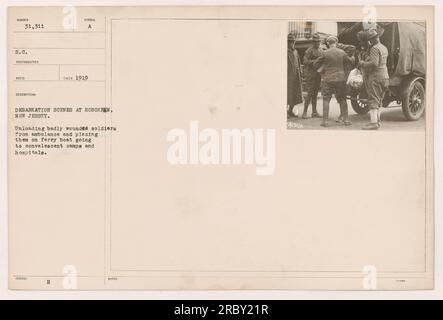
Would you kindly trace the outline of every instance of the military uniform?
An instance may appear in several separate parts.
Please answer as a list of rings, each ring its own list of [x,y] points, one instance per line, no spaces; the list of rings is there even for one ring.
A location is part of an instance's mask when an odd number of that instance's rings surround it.
[[[321,82],[321,76],[314,67],[314,61],[322,55],[323,49],[311,47],[306,50],[303,61],[304,65],[304,72],[306,84],[305,88],[308,96],[314,96],[316,97],[319,91]]]
[[[304,67],[305,85],[306,93],[304,105],[303,118],[307,118],[307,113],[310,102],[312,105],[312,117],[320,117],[317,111],[317,98],[321,83],[321,77],[314,66],[314,62],[322,55],[323,51],[320,47],[320,35],[316,33],[312,35],[313,46],[307,49],[304,55],[303,63]]]
[[[380,122],[381,108],[383,103],[384,96],[389,86],[389,77],[387,67],[388,49],[379,41],[380,33],[373,29],[367,30],[367,38],[372,44],[365,59],[358,64],[363,70],[363,74],[365,86],[368,97],[368,101],[370,121],[363,129],[368,130],[375,130],[380,128]]]
[[[370,109],[379,109],[382,105],[384,96],[389,86],[389,77],[387,67],[388,50],[383,44],[377,43],[370,48],[369,53],[363,64],[363,70],[365,87],[368,95],[368,105]]]
[[[300,59],[298,54],[296,50],[292,50],[291,48],[288,48],[288,59],[287,66],[288,68],[287,73],[288,77],[287,86],[287,103],[289,107],[290,111],[292,111],[293,107],[298,104],[302,102],[301,74],[300,65]]]
[[[323,126],[327,126],[329,111],[329,102],[334,94],[340,105],[340,111],[346,125],[350,124],[347,118],[348,114],[346,96],[346,74],[345,70],[352,64],[352,61],[344,51],[334,46],[332,46],[323,52],[322,56],[317,59],[314,64],[314,67],[318,69],[322,69],[322,84],[323,108]],[[337,43],[336,38],[330,39],[327,40],[332,43]]]
[[[345,75],[345,79],[347,79],[351,71],[355,66],[355,57],[356,48],[354,45],[350,45],[338,43],[336,48],[342,49],[347,55],[349,59],[349,63],[346,63],[344,67]],[[350,87],[346,86],[346,91],[348,95],[349,93],[349,88]]]

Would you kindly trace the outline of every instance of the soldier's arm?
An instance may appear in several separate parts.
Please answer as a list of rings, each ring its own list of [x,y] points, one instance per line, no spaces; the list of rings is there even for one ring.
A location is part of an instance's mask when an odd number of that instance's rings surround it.
[[[346,54],[344,54],[343,57],[345,67],[348,67],[353,68],[355,64],[355,58],[354,56],[350,56]]]
[[[355,67],[355,57],[353,56],[346,56],[345,59],[345,63],[347,66],[347,67],[351,68]]]
[[[319,69],[323,64],[324,62],[324,55],[322,55],[316,59],[313,64],[313,65],[315,69]]]
[[[368,68],[377,67],[379,63],[379,58],[380,54],[378,48],[374,47],[373,46],[370,50],[368,58],[364,61],[360,61],[358,65],[364,68]]]
[[[341,49],[349,56],[353,56],[355,52],[356,48],[354,45],[350,45],[339,43],[337,44],[337,48]]]
[[[303,77],[303,67],[302,69],[301,64],[302,66],[300,57],[297,52],[296,58],[298,66],[298,69],[300,73],[301,77]]]
[[[309,66],[307,65],[312,65],[314,63],[315,59],[312,59],[312,50],[309,48],[305,53],[303,60],[303,64]]]

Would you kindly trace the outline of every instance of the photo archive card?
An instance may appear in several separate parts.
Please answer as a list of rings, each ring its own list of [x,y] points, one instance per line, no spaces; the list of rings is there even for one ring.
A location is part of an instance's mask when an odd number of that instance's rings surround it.
[[[32,6],[8,8],[8,173],[9,212],[9,288],[17,290],[112,290],[116,289],[185,290],[424,290],[433,288],[434,260],[434,8],[430,6],[154,7]]]

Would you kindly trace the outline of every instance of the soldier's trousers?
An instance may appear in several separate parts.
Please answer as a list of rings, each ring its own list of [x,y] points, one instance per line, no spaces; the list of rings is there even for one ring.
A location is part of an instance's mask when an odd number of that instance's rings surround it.
[[[368,103],[369,109],[378,109],[383,106],[383,102],[384,96],[389,86],[389,79],[379,79],[368,77],[365,82],[365,86],[368,97]]]

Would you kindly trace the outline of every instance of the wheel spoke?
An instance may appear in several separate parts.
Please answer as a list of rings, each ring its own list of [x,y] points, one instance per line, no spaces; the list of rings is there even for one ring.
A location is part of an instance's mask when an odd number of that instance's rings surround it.
[[[421,90],[422,89],[415,84],[411,91],[409,95],[409,108],[411,112],[415,115],[418,113],[423,106],[423,100],[424,92]]]

